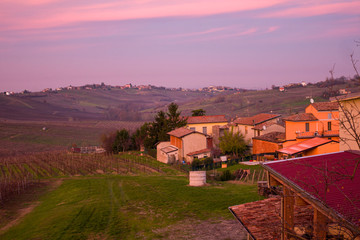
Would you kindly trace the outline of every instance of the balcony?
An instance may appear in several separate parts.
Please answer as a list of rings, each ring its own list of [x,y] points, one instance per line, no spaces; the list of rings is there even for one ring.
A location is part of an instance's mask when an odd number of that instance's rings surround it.
[[[296,132],[296,138],[302,139],[306,138],[321,137],[338,137],[339,135],[339,130],[331,130],[329,131],[324,131],[306,132]]]

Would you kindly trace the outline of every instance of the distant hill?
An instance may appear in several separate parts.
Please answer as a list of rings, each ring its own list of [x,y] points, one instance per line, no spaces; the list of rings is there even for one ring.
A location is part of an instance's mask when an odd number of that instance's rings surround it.
[[[162,88],[144,89],[130,88],[122,89],[109,86],[101,88],[88,89],[84,88],[56,91],[16,94],[8,96],[3,94],[0,95],[0,119],[5,119],[33,121],[43,120],[64,121],[105,120],[129,121],[140,122],[153,120],[153,116],[160,110],[164,110],[169,103],[174,102],[178,104],[183,115],[191,115],[192,110],[201,108],[205,110],[207,115],[224,114],[230,119],[239,116],[249,116],[264,112],[270,112],[288,115],[303,111],[309,103],[310,97],[317,101],[326,101],[329,97],[339,94],[339,89],[354,92],[360,91],[359,80],[329,80],[305,86],[298,84],[293,84],[286,87],[284,92],[279,91],[278,87],[273,86],[272,90],[262,90],[222,89],[218,91],[185,91],[181,89],[168,89]]]

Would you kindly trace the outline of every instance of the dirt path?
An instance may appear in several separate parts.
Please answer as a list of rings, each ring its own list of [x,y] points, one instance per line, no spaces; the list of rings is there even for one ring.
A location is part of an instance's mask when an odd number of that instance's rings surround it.
[[[18,201],[6,204],[0,209],[0,213],[5,215],[6,214],[10,214],[12,215],[10,219],[0,219],[3,220],[8,220],[8,221],[4,226],[0,228],[0,234],[4,233],[6,231],[10,228],[16,225],[28,214],[33,211],[33,209],[39,205],[41,203],[38,201],[34,201],[32,195],[31,199],[26,198],[18,199]],[[54,190],[62,184],[63,180],[61,179],[57,179],[57,180],[49,182],[43,184],[47,185],[46,188],[45,192],[49,192]],[[36,191],[32,193],[27,193],[30,194],[39,195],[44,193],[43,191],[37,192],[39,191]],[[20,205],[25,205],[26,207],[18,209],[19,208],[15,209],[15,208]]]

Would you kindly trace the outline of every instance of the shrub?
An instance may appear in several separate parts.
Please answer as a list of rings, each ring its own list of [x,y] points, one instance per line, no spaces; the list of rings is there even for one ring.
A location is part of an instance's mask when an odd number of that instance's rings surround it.
[[[224,171],[220,177],[220,180],[223,181],[233,180],[234,178],[233,179],[233,174],[231,174],[230,170],[225,170],[227,171]]]

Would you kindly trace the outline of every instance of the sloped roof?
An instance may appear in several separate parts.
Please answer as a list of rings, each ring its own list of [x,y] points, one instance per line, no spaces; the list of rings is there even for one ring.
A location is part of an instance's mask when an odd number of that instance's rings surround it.
[[[347,220],[344,223],[359,234],[360,229],[360,169],[358,164],[360,160],[360,151],[347,151],[343,152],[339,152],[292,159],[262,163],[263,167],[276,177],[277,177],[300,194],[329,215],[337,219]]]
[[[339,106],[337,102],[316,102],[311,104],[316,110],[321,111],[338,111]]]
[[[203,149],[201,150],[192,152],[187,154],[188,156],[199,155],[197,154],[207,153],[211,152],[211,149]]]
[[[278,195],[267,199],[243,204],[235,206],[229,207],[229,209],[239,222],[243,225],[245,229],[251,236],[254,240],[261,239],[281,239],[282,224],[281,223],[281,199]],[[309,206],[305,207],[294,206],[294,216],[303,216],[300,218],[294,218],[294,225],[297,226],[297,225],[305,227],[310,221],[313,217],[313,210]]]
[[[172,145],[167,146],[166,147],[159,149],[165,153],[170,153],[178,150],[178,148]]]
[[[256,125],[273,119],[281,116],[282,115],[274,114],[261,113],[251,117],[238,118],[234,120],[234,123],[242,125]]]
[[[293,145],[287,147],[276,151],[284,153],[290,155],[291,155],[309,150],[314,148],[334,141],[326,138],[323,138],[315,137]]]
[[[318,119],[311,113],[301,113],[293,115],[292,115],[283,119],[286,121],[317,121]]]
[[[227,122],[227,120],[225,117],[225,115],[211,115],[209,116],[191,116],[187,117],[187,123],[189,124],[206,123],[220,123]]]
[[[187,128],[181,127],[183,128],[178,128],[167,133],[168,134],[172,136],[174,136],[180,138],[195,132],[194,130],[191,130]]]
[[[280,124],[271,122],[266,122],[259,124],[252,128],[252,129],[259,130],[264,130],[264,126],[267,128],[271,126],[276,125],[285,129],[285,127]]]
[[[265,134],[261,136],[254,137],[253,139],[255,139],[265,141],[277,143],[281,143],[285,141],[285,133],[281,132],[272,132]]]

